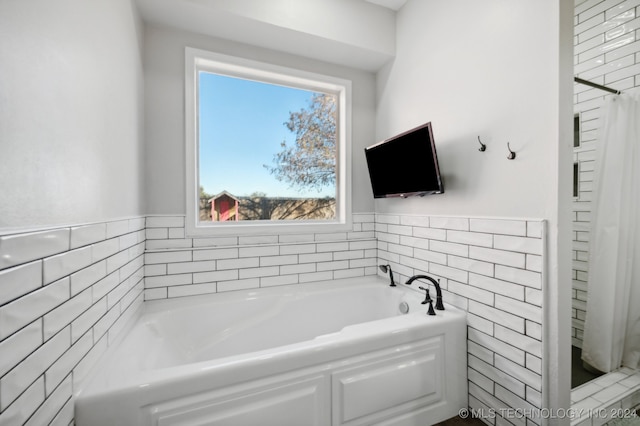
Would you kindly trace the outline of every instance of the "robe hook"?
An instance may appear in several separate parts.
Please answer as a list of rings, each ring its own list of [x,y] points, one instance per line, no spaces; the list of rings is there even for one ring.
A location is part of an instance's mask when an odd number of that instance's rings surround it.
[[[486,151],[486,144],[483,144],[480,139],[480,136],[478,136],[478,142],[479,142],[481,146],[478,150],[482,152]]]
[[[510,146],[509,141],[507,144],[509,152],[510,152],[509,156],[507,158],[510,160],[512,160],[516,158],[516,153],[510,149]]]

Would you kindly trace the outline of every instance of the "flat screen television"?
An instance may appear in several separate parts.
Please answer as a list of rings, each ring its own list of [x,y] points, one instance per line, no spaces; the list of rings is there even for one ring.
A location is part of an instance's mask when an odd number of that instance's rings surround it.
[[[439,169],[431,122],[422,125],[366,148],[365,154],[374,196],[376,198],[420,196],[444,193],[444,188]]]

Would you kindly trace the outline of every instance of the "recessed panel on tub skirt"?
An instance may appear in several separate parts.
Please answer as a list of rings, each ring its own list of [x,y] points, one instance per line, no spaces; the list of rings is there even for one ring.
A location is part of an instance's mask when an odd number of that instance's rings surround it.
[[[246,426],[250,425],[271,426],[325,426],[329,424],[330,401],[328,395],[328,381],[326,376],[316,375],[311,377],[288,380],[264,380],[213,392],[207,392],[148,407],[151,420],[149,424],[160,426],[196,425],[219,426]]]
[[[357,426],[373,424],[392,418],[401,420],[407,413],[410,417],[420,415],[422,407],[442,401],[445,387],[443,373],[445,367],[443,341],[440,336],[421,343],[397,347],[397,353],[383,359],[374,360],[340,370],[332,374],[332,387],[333,425]]]

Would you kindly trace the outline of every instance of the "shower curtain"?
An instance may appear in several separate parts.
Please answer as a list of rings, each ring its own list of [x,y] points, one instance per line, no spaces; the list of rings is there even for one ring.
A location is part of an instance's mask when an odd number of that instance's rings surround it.
[[[582,354],[582,359],[600,371],[609,372],[623,366],[637,368],[640,361],[640,95],[611,96],[606,100],[602,110],[600,136],[596,150],[594,183],[589,251],[589,259],[587,309]]]

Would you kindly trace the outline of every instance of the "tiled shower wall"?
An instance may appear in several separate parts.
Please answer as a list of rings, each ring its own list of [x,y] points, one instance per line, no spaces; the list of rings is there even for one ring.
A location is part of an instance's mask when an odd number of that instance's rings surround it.
[[[184,216],[151,216],[147,218],[145,266],[145,300],[178,297],[183,296],[335,279],[376,274],[376,245],[373,214],[354,214],[352,231],[324,234],[288,234],[264,236],[235,236],[211,238],[185,238]]]
[[[512,424],[541,424],[541,418],[534,413],[544,405],[541,396],[543,356],[542,326],[544,222],[538,221],[510,220],[391,215],[376,215],[376,234],[378,241],[378,255],[381,262],[389,263],[403,282],[412,275],[426,273],[440,278],[444,301],[468,311],[468,360],[469,406],[485,414],[484,420],[492,424],[504,424],[496,419],[502,417]],[[519,414],[530,413],[528,421],[506,408],[519,409]]]
[[[68,425],[73,419],[73,392],[95,362],[134,315],[143,302],[144,242],[144,217],[81,226],[57,228],[46,231],[0,236],[0,425]]]
[[[577,0],[575,9],[574,54],[575,74],[584,79],[623,91],[640,86],[640,0]],[[578,114],[580,126],[579,139],[579,146],[574,148],[574,162],[578,164],[578,194],[573,203],[574,226],[573,257],[573,324],[572,331],[574,346],[582,347],[583,334],[586,311],[588,268],[588,249],[593,181],[595,150],[600,124],[600,106],[607,93],[584,85],[575,84],[574,113]]]

